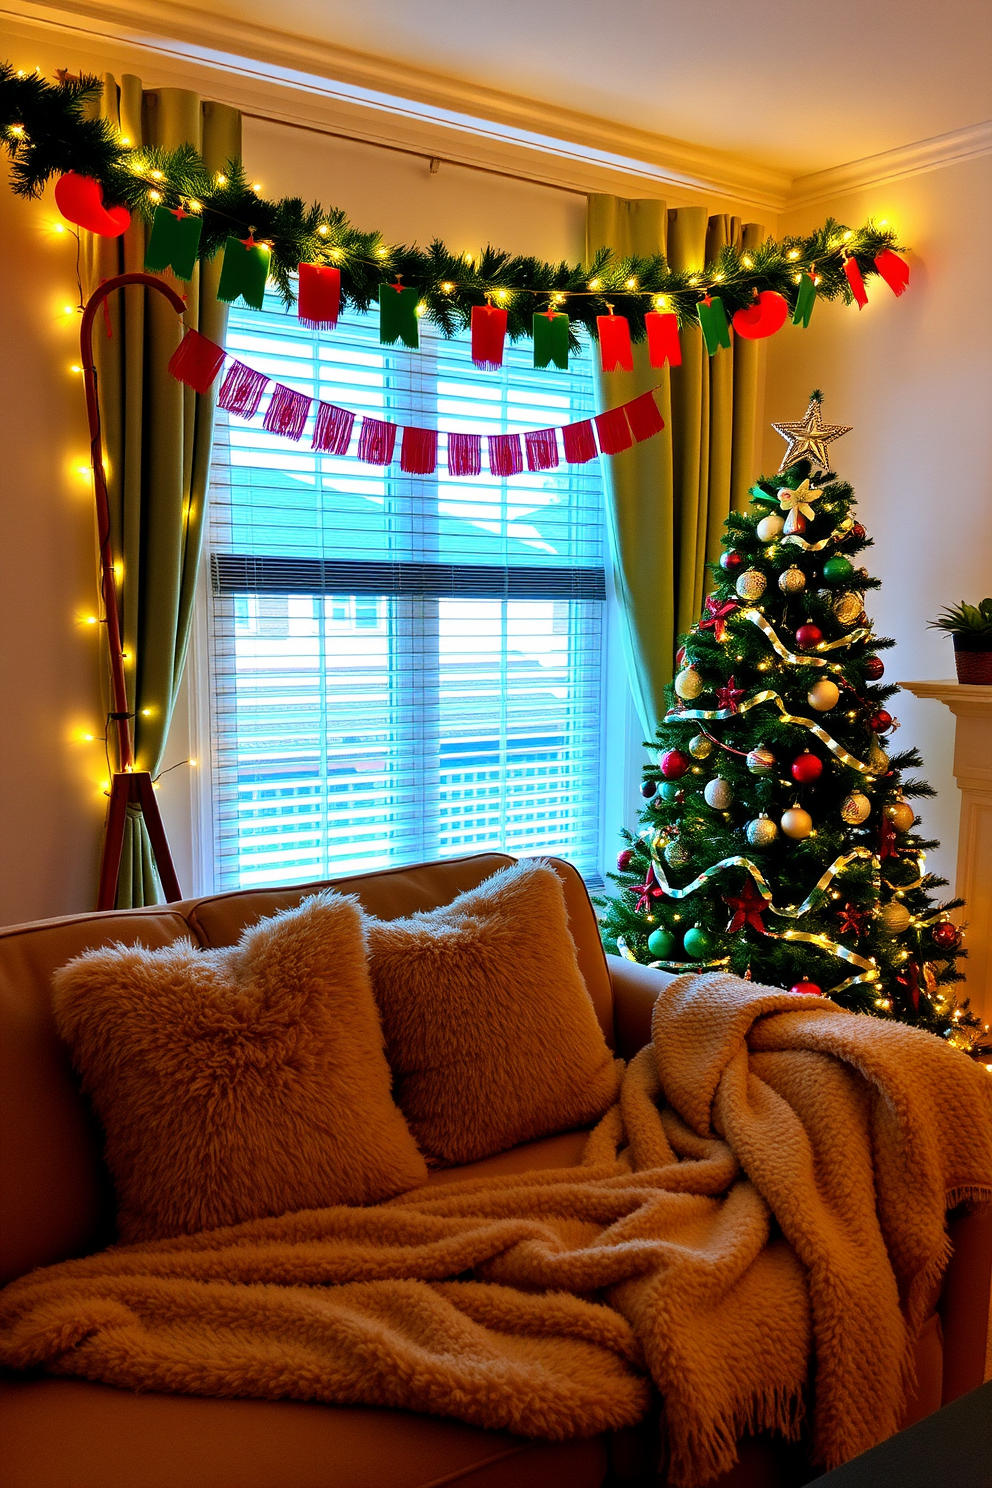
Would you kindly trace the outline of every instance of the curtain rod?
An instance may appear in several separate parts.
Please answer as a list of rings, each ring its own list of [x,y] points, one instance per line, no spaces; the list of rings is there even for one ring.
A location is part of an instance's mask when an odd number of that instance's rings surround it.
[[[548,180],[518,175],[512,172],[477,164],[448,159],[425,150],[372,140],[310,124],[287,120],[241,108],[242,117],[314,134],[364,145],[370,148],[402,154],[427,161],[431,167],[431,173],[435,174],[441,164],[524,183],[537,185],[582,198],[588,196],[587,192]]]

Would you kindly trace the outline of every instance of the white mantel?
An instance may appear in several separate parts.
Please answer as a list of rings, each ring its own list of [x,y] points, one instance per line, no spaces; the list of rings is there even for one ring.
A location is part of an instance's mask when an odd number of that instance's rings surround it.
[[[987,1022],[992,1021],[992,685],[962,684],[952,680],[902,682],[898,685],[920,699],[936,699],[950,708],[956,719],[953,771],[962,795],[955,888],[955,895],[967,901],[962,916],[968,926],[965,943],[969,953],[967,961],[960,964],[966,975],[966,990],[975,1011]]]

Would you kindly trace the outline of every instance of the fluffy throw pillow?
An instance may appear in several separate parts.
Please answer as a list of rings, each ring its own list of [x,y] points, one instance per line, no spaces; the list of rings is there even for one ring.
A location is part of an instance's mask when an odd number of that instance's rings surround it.
[[[580,971],[569,930],[562,886],[553,869],[534,860],[522,860],[441,908],[388,922],[366,917],[372,986],[381,1012],[396,1097],[423,1152],[433,1164],[443,1166],[474,1161],[535,1138],[581,1126],[598,1118],[616,1098],[621,1067],[610,1054]]]
[[[426,1181],[427,1168],[393,1099],[379,1020],[370,988],[360,911],[351,899],[326,891],[247,930],[233,948],[201,950],[185,940],[157,950],[119,946],[87,952],[54,975],[56,1022],[106,1132],[106,1158],[117,1188],[119,1237],[126,1242],[161,1238],[302,1209],[380,1201]]]

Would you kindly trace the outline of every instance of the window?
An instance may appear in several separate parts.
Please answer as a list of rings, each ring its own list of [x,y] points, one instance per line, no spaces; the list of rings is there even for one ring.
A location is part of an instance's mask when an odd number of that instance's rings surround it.
[[[598,463],[514,477],[449,478],[443,433],[436,476],[419,477],[363,465],[351,455],[335,459],[263,431],[264,409],[251,423],[218,414],[210,489],[210,657],[216,886],[229,887],[318,879],[363,869],[503,847],[514,853],[558,852],[594,878],[599,854],[605,586],[602,496]],[[594,411],[588,354],[567,374],[533,370],[530,345],[508,349],[502,373],[476,371],[465,336],[448,343],[424,325],[420,353],[379,346],[377,318],[346,315],[332,334],[308,331],[272,297],[263,312],[231,311],[227,348],[274,379],[357,411],[443,430],[507,432],[570,422]]]

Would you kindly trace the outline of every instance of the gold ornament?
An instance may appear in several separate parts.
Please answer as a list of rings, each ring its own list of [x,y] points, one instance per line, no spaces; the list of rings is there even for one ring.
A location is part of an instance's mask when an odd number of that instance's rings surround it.
[[[774,541],[783,531],[785,525],[784,518],[778,513],[770,513],[758,522],[756,532],[760,541],[768,543]]]
[[[754,847],[763,847],[771,845],[778,836],[778,825],[765,813],[761,813],[758,817],[749,822],[744,830],[748,844]]]
[[[669,866],[676,868],[681,868],[689,861],[690,855],[688,850],[680,840],[674,839],[666,844],[664,851],[664,857]]]
[[[923,968],[923,975],[925,988],[928,994],[932,996],[937,989],[938,983],[935,968],[936,963],[930,962],[925,962]]]
[[[802,592],[806,586],[806,579],[801,569],[793,565],[779,576],[778,583],[780,590],[787,595],[794,595]]]
[[[871,802],[865,795],[859,792],[853,792],[843,799],[840,809],[840,814],[843,821],[848,824],[859,825],[867,819],[871,811]]]
[[[754,602],[764,593],[767,586],[767,580],[764,574],[753,568],[749,568],[737,578],[735,587],[738,595],[747,601]]]
[[[901,934],[910,926],[911,916],[906,906],[897,901],[891,901],[880,909],[878,918],[884,931],[893,936]]]
[[[690,740],[688,748],[690,753],[694,758],[702,760],[708,758],[712,752],[714,747],[713,741],[704,734],[697,734]]]
[[[792,839],[799,840],[807,838],[813,830],[813,820],[809,813],[796,804],[782,815],[780,823],[783,833]]]
[[[876,736],[874,735],[868,759],[869,766],[875,775],[883,775],[889,770],[889,759],[887,754],[881,747]]]
[[[915,819],[915,813],[912,807],[903,800],[886,804],[884,814],[892,823],[896,831],[900,833],[908,832],[913,826]]]
[[[674,682],[674,689],[677,695],[684,700],[692,700],[698,697],[704,689],[704,684],[701,675],[692,667],[688,667],[679,672],[676,676]]]
[[[848,592],[840,595],[835,599],[832,606],[834,615],[841,624],[849,625],[858,620],[863,608],[863,596],[853,592]]]
[[[762,775],[769,775],[773,773],[776,767],[775,755],[768,748],[760,747],[749,752],[746,758],[746,765],[751,774]]]
[[[779,470],[784,471],[800,460],[807,460],[812,469],[828,470],[827,445],[851,431],[851,426],[823,425],[821,415],[821,399],[812,396],[804,418],[799,422],[774,423],[770,426],[787,441],[787,449]]]
[[[718,776],[707,783],[703,793],[706,803],[715,810],[726,811],[733,802],[733,790],[730,782],[723,778]]]
[[[822,678],[814,684],[808,693],[808,701],[811,707],[820,712],[825,712],[834,708],[839,700],[840,696],[840,690],[834,682],[827,678]]]
[[[805,520],[812,520],[815,515],[812,504],[822,496],[822,491],[811,489],[807,478],[797,488],[781,488],[778,492],[779,504],[783,512],[787,513],[784,522],[784,531],[786,535],[802,532],[805,526]]]

